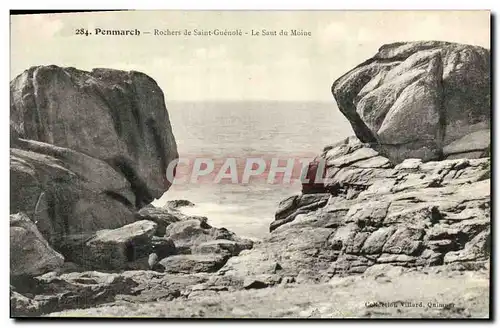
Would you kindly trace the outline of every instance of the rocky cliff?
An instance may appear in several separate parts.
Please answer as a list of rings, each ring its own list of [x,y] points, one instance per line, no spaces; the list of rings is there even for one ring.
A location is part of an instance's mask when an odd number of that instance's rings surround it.
[[[262,268],[249,262],[278,265],[284,273],[321,280],[340,275],[361,273],[374,265],[389,264],[414,268],[446,264],[461,268],[480,268],[485,266],[489,259],[490,245],[490,159],[457,159],[423,163],[421,159],[408,159],[397,165],[391,164],[389,160],[355,138],[351,137],[333,146],[328,146],[320,156],[326,160],[328,181],[322,192],[298,195],[282,201],[275,220],[271,225],[272,233],[259,253],[258,245],[254,250],[228,262],[226,269],[233,272],[244,270],[255,273]]]

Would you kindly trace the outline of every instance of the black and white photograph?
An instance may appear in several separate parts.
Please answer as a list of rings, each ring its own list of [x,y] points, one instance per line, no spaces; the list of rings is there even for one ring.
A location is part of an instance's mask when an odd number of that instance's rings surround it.
[[[10,233],[10,318],[36,318],[291,319],[491,319],[490,271],[491,255],[491,125],[492,101],[491,14],[490,10],[121,10],[113,11],[33,13],[10,13]]]

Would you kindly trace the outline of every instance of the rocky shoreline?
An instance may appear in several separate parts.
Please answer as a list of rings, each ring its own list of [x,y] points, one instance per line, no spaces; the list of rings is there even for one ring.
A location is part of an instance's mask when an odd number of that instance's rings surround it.
[[[54,66],[30,68],[11,82],[11,213],[10,217],[11,317],[40,316],[285,317],[487,317],[489,295],[491,171],[489,121],[489,51],[483,48],[439,42],[385,44],[375,56],[338,79],[331,89],[340,109],[351,123],[356,135],[326,147],[313,162],[325,162],[324,184],[304,184],[302,193],[281,201],[269,233],[257,242],[245,239],[224,228],[212,227],[206,217],[185,215],[181,207],[194,205],[187,200],[173,201],[160,208],[148,204],[171,186],[164,178],[168,164],[179,156],[161,90],[152,79],[141,73],[99,69],[88,72]],[[416,126],[408,129],[408,116]]]

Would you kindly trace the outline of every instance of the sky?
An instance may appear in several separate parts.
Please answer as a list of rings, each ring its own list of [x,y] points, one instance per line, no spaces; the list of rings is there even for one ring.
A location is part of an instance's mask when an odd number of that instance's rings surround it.
[[[381,45],[398,41],[439,40],[466,43],[490,48],[490,13],[485,11],[233,11],[132,11],[116,12],[11,16],[11,79],[33,65],[49,65],[70,66],[85,70],[100,67],[141,71],[155,79],[164,92],[168,101],[215,101],[264,100],[287,101],[332,101],[330,87],[334,80],[361,62],[374,55]],[[161,36],[147,35],[122,37],[118,36],[86,36],[74,35],[77,28],[86,28],[92,33],[95,28],[110,29],[138,29],[142,31],[198,29],[240,29],[244,32],[267,30],[300,29],[311,32],[311,37],[271,36]]]

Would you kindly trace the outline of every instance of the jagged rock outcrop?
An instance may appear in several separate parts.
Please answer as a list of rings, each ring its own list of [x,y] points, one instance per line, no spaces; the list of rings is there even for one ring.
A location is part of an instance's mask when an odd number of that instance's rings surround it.
[[[231,258],[219,272],[227,275],[252,276],[264,274],[294,277],[297,282],[327,280],[331,277],[361,273],[373,265],[386,264],[417,268],[444,264],[461,269],[482,268],[488,262],[490,251],[490,158],[458,159],[423,163],[421,159],[408,159],[395,166],[387,159],[352,136],[335,145],[327,147],[317,160],[323,160],[326,164],[324,188],[320,193],[298,195],[283,201],[271,226],[272,234],[249,250],[241,252],[239,256]]]
[[[220,277],[211,275],[221,268],[231,257],[239,254],[241,250],[252,248],[253,241],[240,238],[226,229],[210,227],[205,218],[190,217],[182,213],[162,237],[157,234],[158,225],[152,220],[141,220],[117,229],[101,230],[86,238],[73,240],[67,247],[73,247],[69,253],[78,266],[72,270],[49,268],[38,273],[55,270],[36,277],[30,276],[23,280],[15,281],[11,287],[11,313],[15,316],[36,316],[66,309],[95,307],[102,303],[137,302],[151,302],[189,296],[190,294],[211,293],[243,288],[243,280]],[[171,214],[178,213],[169,208],[157,208],[155,213],[167,212]],[[151,254],[155,255],[155,265],[149,267],[147,262]],[[99,270],[103,272],[84,270]]]
[[[11,132],[11,213],[24,212],[36,223],[39,230],[56,250],[70,238],[80,235],[87,235],[102,229],[115,229],[136,221],[136,211],[156,198],[160,197],[170,186],[165,174],[167,167],[178,155],[167,112],[162,91],[150,77],[138,72],[127,72],[108,69],[95,69],[90,72],[54,66],[31,67],[13,80],[10,85],[11,97],[10,124]]]
[[[395,43],[382,46],[376,54],[335,81],[331,89],[340,110],[350,122],[357,137],[362,141],[370,144],[394,163],[398,163],[407,158],[419,158],[425,161],[447,158],[476,158],[485,156],[490,144],[490,113],[491,109],[490,82],[490,51],[481,47],[439,41],[420,41],[422,42]]]
[[[27,249],[21,245],[26,233],[15,227],[14,257],[30,254],[16,263],[15,279],[11,279],[11,314],[15,316],[35,316],[63,310],[96,308],[104,303],[129,309],[131,303],[155,303],[177,299],[207,300],[224,298],[229,293],[293,284],[331,282],[333,277],[356,275],[384,280],[410,271],[421,272],[426,267],[442,265],[451,270],[488,268],[490,251],[490,160],[485,149],[489,147],[489,52],[481,48],[439,42],[420,42],[384,46],[374,58],[364,63],[335,82],[333,91],[340,108],[351,122],[359,139],[352,137],[325,148],[310,166],[306,176],[312,178],[321,168],[324,181],[305,183],[301,194],[283,200],[270,227],[271,234],[258,242],[242,239],[226,229],[209,226],[206,217],[184,215],[178,208],[193,205],[185,200],[169,202],[164,208],[144,206],[170,186],[164,180],[166,165],[178,156],[161,92],[151,79],[139,73],[108,70],[80,71],[71,68],[39,67],[28,70],[11,82],[11,211],[25,211],[23,230],[41,231],[33,237],[37,250]],[[38,262],[26,263],[32,256],[41,253]],[[321,304],[313,304],[316,311],[327,312]],[[300,286],[306,293],[312,285]],[[324,302],[331,304],[331,292]],[[50,245],[63,254],[67,262]]]
[[[10,317],[21,317],[38,316],[43,313],[40,310],[40,304],[32,299],[29,298],[15,291],[11,287],[10,292]]]
[[[221,268],[231,256],[237,256],[241,251],[253,248],[253,242],[247,239],[241,238],[232,232],[224,228],[215,228],[208,224],[207,217],[187,216],[167,206],[162,209],[156,209],[156,215],[161,218],[165,218],[165,213],[174,214],[178,214],[177,220],[173,221],[167,225],[163,233],[162,238],[166,238],[174,242],[176,249],[176,255],[165,257],[158,262],[158,270],[170,273],[183,273],[214,272]],[[151,219],[156,222],[161,221],[151,217],[153,211],[148,208],[148,214]]]
[[[168,204],[163,207],[155,207],[151,205],[146,206],[141,209],[136,213],[136,217],[140,220],[149,220],[155,222],[158,226],[156,232],[157,236],[164,236],[166,232],[167,227],[173,223],[178,222],[183,220],[194,219],[205,222],[208,220],[206,217],[194,216],[189,216],[184,214],[180,211],[173,207]]]

